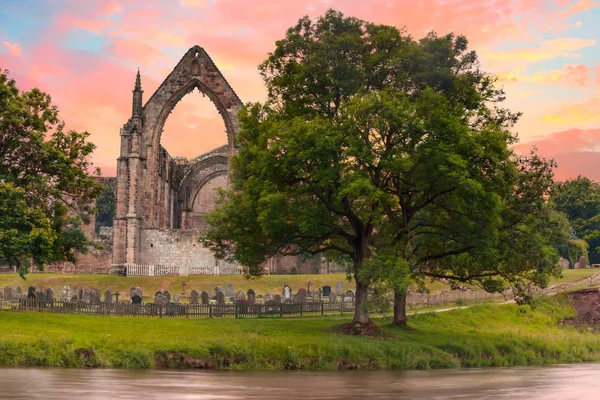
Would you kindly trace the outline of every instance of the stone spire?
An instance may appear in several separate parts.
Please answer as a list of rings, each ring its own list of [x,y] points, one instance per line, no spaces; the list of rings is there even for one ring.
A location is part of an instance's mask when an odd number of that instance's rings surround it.
[[[141,87],[141,78],[139,68],[136,77],[135,86],[133,92],[132,116],[142,116],[142,97],[143,91]]]

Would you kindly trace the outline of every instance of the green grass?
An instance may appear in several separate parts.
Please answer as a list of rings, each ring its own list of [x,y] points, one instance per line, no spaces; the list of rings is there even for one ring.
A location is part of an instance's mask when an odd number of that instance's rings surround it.
[[[510,304],[504,305],[483,304],[464,309],[440,313],[428,313],[410,316],[408,328],[392,327],[388,318],[374,318],[375,322],[383,328],[384,338],[375,339],[341,335],[334,333],[339,324],[350,321],[348,316],[260,319],[154,319],[47,314],[31,312],[0,312],[0,366],[30,366],[142,368],[209,368],[278,370],[291,369],[413,369],[506,366],[593,361],[600,361],[600,335],[557,325],[560,320],[575,313],[565,296],[536,300],[534,309]]]

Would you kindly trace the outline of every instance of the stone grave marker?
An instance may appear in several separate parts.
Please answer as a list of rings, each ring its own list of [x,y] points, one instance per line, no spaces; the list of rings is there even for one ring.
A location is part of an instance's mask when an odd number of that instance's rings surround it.
[[[307,284],[307,295],[310,296],[312,295],[312,282],[309,281]]]
[[[197,305],[198,303],[199,294],[198,291],[194,290],[192,290],[190,294],[190,304],[193,305]]]
[[[111,304],[112,302],[112,291],[111,289],[107,289],[104,294],[104,302],[108,304]]]
[[[225,304],[225,295],[223,291],[218,289],[216,297],[217,304],[221,305]]]
[[[256,300],[256,295],[255,291],[251,288],[250,288],[247,293],[248,303],[250,304],[254,304]]]
[[[286,284],[284,284],[283,291],[283,300],[286,301],[291,301],[292,297],[292,291],[291,287]]]
[[[329,302],[332,303],[336,303],[337,301],[337,295],[333,292],[331,292],[328,297],[329,297]]]
[[[79,300],[83,300],[83,295],[84,291],[82,287],[79,287],[78,291],[76,292],[78,293],[77,298]]]
[[[176,294],[173,297],[173,303],[180,303],[180,296]]]
[[[306,296],[307,292],[306,289],[300,288],[294,297],[294,303],[298,304],[301,303],[305,303],[306,301]]]
[[[281,304],[282,300],[282,299],[281,295],[277,294],[276,294],[274,295],[273,296],[273,300],[277,305]]]
[[[205,305],[209,304],[210,300],[208,291],[202,291],[201,296],[201,302],[204,306]],[[218,295],[217,296],[218,298]]]
[[[272,301],[273,299],[273,297],[270,292],[269,292],[265,293],[265,294],[263,298],[265,303],[269,301]]]
[[[9,300],[11,300],[13,296],[13,291],[12,287],[8,286],[4,288],[4,299]]]
[[[218,286],[214,288],[215,292],[215,299],[216,297],[217,296],[219,291],[223,291],[223,288],[220,286]]]
[[[164,290],[162,293],[165,298],[165,302],[167,303],[171,302],[171,297],[172,297],[169,291],[168,290]]]
[[[51,302],[55,301],[54,300],[54,290],[51,288],[47,288],[45,293],[46,301]]]
[[[19,285],[16,289],[17,296],[18,298],[22,298],[23,292],[22,293],[22,289]]]
[[[240,289],[237,293],[236,298],[237,301],[244,301],[245,299],[245,293],[241,290]]]
[[[67,300],[70,299],[70,287],[68,286],[63,286],[63,290],[62,295],[63,300]]]
[[[343,292],[344,286],[344,282],[342,281],[337,281],[336,284],[336,294],[341,294]]]
[[[31,300],[37,300],[36,292],[36,288],[32,286],[28,288],[28,291],[27,298]]]
[[[331,286],[327,285],[326,285],[322,287],[322,293],[324,297],[328,297],[331,292]]]
[[[348,303],[349,302],[353,304],[354,304],[355,294],[355,292],[354,291],[350,289],[351,290],[347,290],[344,297],[344,302]]]
[[[159,305],[163,305],[164,301],[164,297],[161,292],[157,292],[154,297],[154,304]]]
[[[131,298],[132,304],[142,304],[142,297],[140,295],[136,294],[134,294]]]
[[[42,287],[41,289],[36,291],[36,299],[40,302],[45,302],[46,300],[46,292],[44,288]]]
[[[83,291],[83,295],[82,297],[83,301],[88,302],[92,301],[91,300],[91,291],[87,288],[86,287]]]
[[[585,256],[581,256],[579,259],[578,264],[578,268],[582,269],[587,268],[587,258]]]
[[[228,297],[233,297],[235,294],[234,289],[234,285],[232,284],[228,284],[226,285],[225,286],[225,296]]]

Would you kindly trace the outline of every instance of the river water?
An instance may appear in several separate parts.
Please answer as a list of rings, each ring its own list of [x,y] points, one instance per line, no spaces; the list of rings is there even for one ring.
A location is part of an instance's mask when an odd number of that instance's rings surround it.
[[[117,370],[0,368],[0,399],[87,399],[209,399],[213,400],[236,399],[287,400],[330,399],[525,399],[529,400],[544,399],[600,399],[600,363],[562,366],[529,368],[449,370],[393,372],[233,372],[143,371]]]

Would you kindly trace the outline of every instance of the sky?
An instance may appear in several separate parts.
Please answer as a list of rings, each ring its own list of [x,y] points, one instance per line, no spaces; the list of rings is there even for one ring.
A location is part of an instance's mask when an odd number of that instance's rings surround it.
[[[243,102],[265,100],[266,92],[257,67],[275,47],[275,42],[285,36],[285,31],[304,15],[316,18],[332,8],[367,21],[404,28],[416,39],[430,32],[464,34],[480,56],[482,69],[497,75],[507,97],[504,106],[524,114],[513,130],[521,138],[515,149],[524,153],[536,146],[540,155],[557,161],[556,178],[562,180],[583,175],[600,182],[600,1],[592,0],[304,0],[0,0],[0,69],[8,69],[22,91],[37,87],[50,94],[68,128],[90,132],[90,138],[97,146],[93,160],[106,176],[114,176],[120,141],[119,130],[131,115],[131,92],[139,67],[146,102],[188,49],[197,44],[207,51]],[[185,96],[168,118],[161,142],[171,155],[193,157],[226,143],[225,127],[213,104],[199,92]]]

